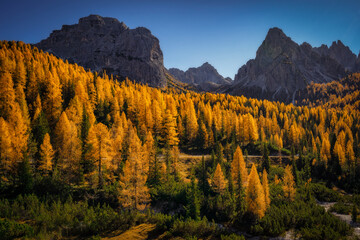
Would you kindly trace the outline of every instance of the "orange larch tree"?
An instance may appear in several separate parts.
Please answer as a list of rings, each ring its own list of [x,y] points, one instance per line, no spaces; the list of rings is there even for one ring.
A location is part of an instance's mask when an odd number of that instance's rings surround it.
[[[285,197],[290,201],[293,201],[295,197],[296,192],[295,185],[294,177],[292,171],[291,166],[289,165],[287,165],[285,169],[283,180],[283,189]]]
[[[43,143],[40,146],[40,157],[38,169],[41,173],[46,176],[47,175],[52,171],[53,160],[54,158],[54,152],[50,141],[50,137],[48,133],[46,133],[44,137]]]
[[[264,191],[264,195],[266,207],[267,208],[271,207],[270,206],[270,201],[271,203],[270,196],[268,181],[268,175],[265,169],[264,170],[262,176],[262,184]]]
[[[122,206],[135,209],[142,210],[147,207],[150,200],[149,190],[146,185],[148,168],[148,163],[146,163],[147,159],[144,157],[144,153],[141,144],[141,142],[133,128],[130,133],[129,154],[123,170],[123,173],[120,177],[120,192],[119,199],[122,205]]]
[[[92,126],[89,131],[87,139],[87,143],[90,147],[90,151],[88,153],[87,158],[92,160],[97,166],[98,182],[98,186],[101,188],[103,185],[103,178],[104,172],[107,173],[111,170],[113,171],[115,166],[113,164],[112,160],[114,153],[112,143],[113,143],[108,129],[103,123],[99,123]]]
[[[247,211],[251,213],[255,216],[255,218],[261,219],[265,214],[266,208],[266,204],[264,190],[262,185],[261,184],[258,173],[254,164],[253,164],[249,175],[248,182],[248,186],[246,190],[246,194],[245,201],[247,205]]]
[[[241,148],[238,145],[234,154],[232,163],[231,164],[231,171],[232,179],[235,189],[244,189],[247,185],[248,175],[245,162],[243,156]]]
[[[226,186],[227,183],[222,171],[220,164],[218,163],[212,179],[210,180],[210,184],[215,192],[219,194],[220,194],[224,193]]]

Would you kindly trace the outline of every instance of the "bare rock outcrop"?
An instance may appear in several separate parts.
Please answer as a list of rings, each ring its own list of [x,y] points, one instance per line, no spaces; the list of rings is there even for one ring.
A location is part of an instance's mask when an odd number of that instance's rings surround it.
[[[47,39],[43,40],[35,45],[42,50],[50,52],[57,56],[95,71],[101,71],[106,70],[107,73],[119,76],[121,78],[127,77],[132,80],[148,84],[151,86],[162,87],[166,85],[166,70],[163,64],[163,54],[160,48],[159,41],[148,29],[141,27],[135,29],[131,29],[121,22],[114,18],[103,17],[96,15],[91,15],[80,19],[78,24],[70,25],[63,25],[61,29],[53,31]]]
[[[309,43],[304,43],[299,45],[286,36],[280,28],[271,28],[268,33],[265,39],[257,51],[255,59],[249,60],[245,65],[240,68],[235,76],[233,85],[224,91],[231,94],[257,98],[261,99],[278,100],[284,102],[294,102],[295,95],[298,90],[306,87],[311,81],[319,83],[328,82],[345,76],[345,67],[328,54],[321,54],[320,50],[314,50]],[[339,58],[347,61],[347,57],[340,57]]]

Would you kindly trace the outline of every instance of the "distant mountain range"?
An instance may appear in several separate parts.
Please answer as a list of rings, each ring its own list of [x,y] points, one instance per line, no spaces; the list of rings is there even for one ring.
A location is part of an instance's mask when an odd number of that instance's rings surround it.
[[[340,41],[335,42],[329,47],[325,45],[313,48],[310,44],[306,43],[299,45],[293,41],[278,28],[271,28],[262,44],[257,51],[255,59],[250,60],[238,70],[233,81],[220,75],[214,67],[206,62],[202,66],[184,71],[175,68],[165,69],[163,62],[163,54],[160,47],[159,41],[148,29],[140,27],[135,29],[130,29],[123,23],[114,18],[103,17],[96,15],[92,15],[80,19],[78,24],[70,25],[64,25],[61,30],[54,30],[48,38],[34,45],[43,50],[50,52],[57,56],[96,71],[106,70],[109,74],[117,75],[120,79],[127,78],[156,87],[162,87],[167,86],[168,78],[168,73],[178,80],[194,86],[201,91],[208,91],[226,93],[262,99],[277,100],[285,102],[293,102],[298,91],[304,89],[312,82],[319,83],[325,83],[342,78],[348,73],[360,71],[360,55],[356,56],[351,50]]]
[[[171,68],[167,71],[177,79],[185,83],[195,85],[199,89],[203,91],[216,91],[220,86],[225,85],[231,85],[233,80],[229,78],[225,78],[219,74],[215,68],[207,62],[201,66],[196,68],[190,68],[185,72],[176,68]]]

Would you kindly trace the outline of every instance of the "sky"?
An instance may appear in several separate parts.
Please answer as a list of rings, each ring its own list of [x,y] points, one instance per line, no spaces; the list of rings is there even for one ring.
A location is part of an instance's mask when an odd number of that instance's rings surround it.
[[[60,29],[63,24],[76,24],[79,18],[93,14],[117,18],[131,28],[142,26],[151,30],[152,34],[159,39],[164,58],[164,64],[166,68],[175,67],[185,71],[190,67],[197,67],[207,62],[214,66],[222,76],[234,78],[239,68],[249,60],[255,57],[256,51],[264,39],[269,28],[274,27],[280,28],[297,43],[308,42],[314,47],[324,44],[331,45],[332,41],[340,40],[346,45],[358,56],[360,48],[360,0],[354,0],[251,0],[247,1],[237,0],[224,0],[220,1],[206,0],[125,0],[85,0],[58,0],[26,0],[10,1],[0,0],[0,40],[17,40],[29,43],[36,43],[43,39],[48,37],[53,30]]]

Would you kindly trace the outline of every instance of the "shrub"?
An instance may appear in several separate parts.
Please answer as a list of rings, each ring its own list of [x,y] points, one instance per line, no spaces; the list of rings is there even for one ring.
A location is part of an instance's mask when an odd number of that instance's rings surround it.
[[[333,190],[328,188],[322,184],[316,183],[312,183],[311,185],[310,183],[310,188],[313,194],[317,200],[325,202],[335,202],[340,200],[341,198],[340,194],[337,192]]]
[[[23,223],[24,224],[21,224],[15,221],[11,220],[4,219],[0,219],[0,233],[1,239],[8,240],[6,239],[11,239],[23,237],[29,237],[33,236],[34,232],[33,228],[27,224]]]

